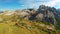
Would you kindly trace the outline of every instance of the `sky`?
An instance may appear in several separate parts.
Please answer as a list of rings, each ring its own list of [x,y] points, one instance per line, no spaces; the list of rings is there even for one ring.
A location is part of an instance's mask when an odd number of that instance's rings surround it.
[[[22,9],[33,8],[37,9],[39,6],[43,4],[44,5],[57,8],[60,8],[60,0],[0,0],[0,11],[5,10],[13,10]]]

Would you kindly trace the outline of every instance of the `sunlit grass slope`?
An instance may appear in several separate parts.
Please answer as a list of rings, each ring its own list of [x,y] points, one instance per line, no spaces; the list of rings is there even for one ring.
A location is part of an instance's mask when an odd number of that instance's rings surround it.
[[[60,31],[58,30],[56,30],[55,26],[51,24],[46,24],[42,22],[32,21],[23,19],[22,17],[21,19],[19,15],[11,14],[13,15],[10,15],[0,14],[0,34],[60,34]]]

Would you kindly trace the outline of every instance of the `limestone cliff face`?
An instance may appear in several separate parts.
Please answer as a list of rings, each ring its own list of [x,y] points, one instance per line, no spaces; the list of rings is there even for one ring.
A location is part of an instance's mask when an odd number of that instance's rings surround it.
[[[38,15],[39,13],[43,14],[43,16],[42,20],[46,22],[53,23],[51,24],[56,24],[56,22],[54,12],[56,12],[56,9],[54,10],[55,9],[47,6],[41,5],[38,9]]]
[[[38,12],[37,10],[39,17],[40,15],[39,16],[40,13],[44,15],[41,15],[44,17],[42,18],[40,17],[43,21],[51,23],[56,25],[57,24],[57,20],[55,19],[60,19],[60,13],[58,9],[57,11],[57,9],[53,7],[50,7],[42,5],[40,7],[39,5]]]

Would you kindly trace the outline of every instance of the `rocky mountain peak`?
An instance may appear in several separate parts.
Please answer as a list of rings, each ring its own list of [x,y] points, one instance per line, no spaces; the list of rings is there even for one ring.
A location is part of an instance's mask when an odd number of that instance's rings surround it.
[[[47,22],[52,24],[56,24],[57,23],[56,20],[57,16],[59,18],[60,15],[57,9],[56,8],[43,5],[40,5],[38,9],[37,10],[33,9],[27,9],[16,12],[15,10],[15,12],[23,18],[28,20],[35,21],[40,21]]]
[[[57,16],[57,9],[56,9],[53,7],[49,7],[44,5],[40,5],[37,11],[39,13],[36,15],[40,16],[42,13],[43,15],[42,14],[43,18],[41,17],[39,17],[40,18],[39,21],[40,19],[45,22],[49,22],[53,24],[56,24],[55,15],[56,14]],[[37,18],[38,18],[38,17],[37,17]]]

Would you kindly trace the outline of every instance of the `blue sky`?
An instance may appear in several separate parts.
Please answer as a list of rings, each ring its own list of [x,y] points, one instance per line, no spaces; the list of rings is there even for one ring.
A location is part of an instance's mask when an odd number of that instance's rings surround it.
[[[21,9],[32,8],[36,8],[36,9],[40,6],[38,5],[43,5],[41,4],[48,6],[55,7],[56,8],[60,8],[60,4],[59,6],[60,2],[60,0],[0,0],[0,11],[3,10],[14,10]]]

